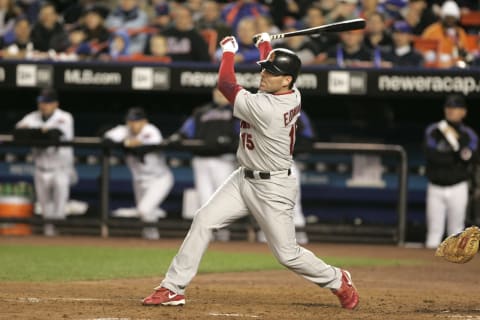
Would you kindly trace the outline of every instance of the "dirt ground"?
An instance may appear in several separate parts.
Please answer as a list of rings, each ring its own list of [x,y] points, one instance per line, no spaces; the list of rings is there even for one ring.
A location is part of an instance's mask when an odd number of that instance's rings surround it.
[[[314,243],[305,246],[319,256],[343,256],[405,259],[419,259],[425,263],[417,266],[362,267],[349,268],[360,295],[360,305],[355,311],[341,310],[335,296],[288,271],[205,274],[198,275],[187,290],[187,304],[183,307],[142,307],[141,301],[161,279],[161,274],[157,277],[144,279],[54,283],[29,283],[7,282],[0,283],[0,319],[73,319],[77,320],[98,319],[108,320],[185,319],[286,319],[290,320],[325,319],[400,319],[404,320],[429,319],[480,319],[480,281],[478,275],[480,268],[480,258],[476,258],[464,265],[451,264],[433,256],[432,250],[376,245],[355,245]],[[113,238],[109,239],[74,237],[64,237],[48,239],[41,237],[0,238],[0,243],[70,244],[89,245],[164,247],[178,248],[181,240],[165,240],[150,242],[138,239]],[[269,252],[265,244],[241,242],[212,243],[210,250],[257,252]]]

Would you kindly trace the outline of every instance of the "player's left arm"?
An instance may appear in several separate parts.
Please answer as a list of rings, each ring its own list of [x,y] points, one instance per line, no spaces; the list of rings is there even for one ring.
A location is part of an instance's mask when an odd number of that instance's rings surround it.
[[[260,60],[265,60],[272,49],[271,43],[270,40],[270,36],[269,34],[264,32],[254,36],[255,41],[255,45],[258,49],[260,54]]]
[[[472,163],[476,161],[476,157],[478,150],[478,137],[476,133],[470,128],[466,126],[462,126],[459,131],[459,155],[461,160],[468,162],[472,162]]]

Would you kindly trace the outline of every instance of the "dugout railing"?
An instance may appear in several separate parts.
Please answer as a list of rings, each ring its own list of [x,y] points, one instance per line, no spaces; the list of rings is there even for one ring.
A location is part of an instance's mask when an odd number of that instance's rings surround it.
[[[315,142],[310,146],[300,146],[295,150],[300,153],[343,154],[367,154],[393,156],[396,160],[396,216],[396,225],[384,225],[380,227],[333,225],[316,224],[307,226],[310,233],[334,234],[349,233],[348,240],[355,242],[356,238],[362,237],[365,233],[381,233],[391,239],[385,239],[381,241],[390,241],[400,245],[405,244],[407,207],[407,184],[408,164],[407,153],[401,145],[394,145],[370,143],[349,143]],[[99,137],[76,137],[73,141],[67,142],[24,141],[15,141],[12,135],[0,135],[0,153],[13,147],[71,146],[77,148],[93,149],[99,152],[100,164],[98,199],[99,207],[98,218],[82,219],[70,219],[63,221],[50,221],[62,226],[74,228],[99,228],[101,237],[109,237],[115,228],[122,227],[140,227],[144,225],[141,221],[112,219],[110,212],[110,159],[112,151],[121,149],[121,145],[104,143]],[[205,147],[202,141],[194,140],[186,140],[173,143],[169,142],[154,146],[147,147],[149,149],[186,151],[193,154],[197,150]],[[192,221],[187,220],[181,221],[171,221],[163,219],[156,224],[163,229],[174,229],[181,230],[185,233]],[[0,217],[0,223],[24,223],[41,225],[48,221],[37,217],[27,218],[20,218]],[[244,231],[247,239],[252,240],[252,232],[256,231],[256,226],[249,219],[231,226],[235,229]],[[329,239],[327,236],[319,239]]]

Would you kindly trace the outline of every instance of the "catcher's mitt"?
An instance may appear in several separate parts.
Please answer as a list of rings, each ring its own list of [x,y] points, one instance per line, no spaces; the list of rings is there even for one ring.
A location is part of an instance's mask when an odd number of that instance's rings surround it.
[[[446,260],[450,262],[457,263],[465,263],[471,260],[479,250],[480,228],[476,226],[472,226],[459,233],[450,236],[444,240],[436,250],[435,256],[441,256]]]

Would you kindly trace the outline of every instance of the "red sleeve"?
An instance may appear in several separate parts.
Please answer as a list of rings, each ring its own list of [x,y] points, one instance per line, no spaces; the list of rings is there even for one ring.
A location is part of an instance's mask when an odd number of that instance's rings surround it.
[[[270,42],[266,41],[260,43],[258,48],[260,53],[260,60],[265,60],[272,49],[271,44]]]
[[[231,104],[233,106],[235,99],[237,94],[242,88],[237,82],[234,69],[234,53],[230,52],[224,52],[222,58],[219,70],[219,74],[217,87],[227,99]]]

